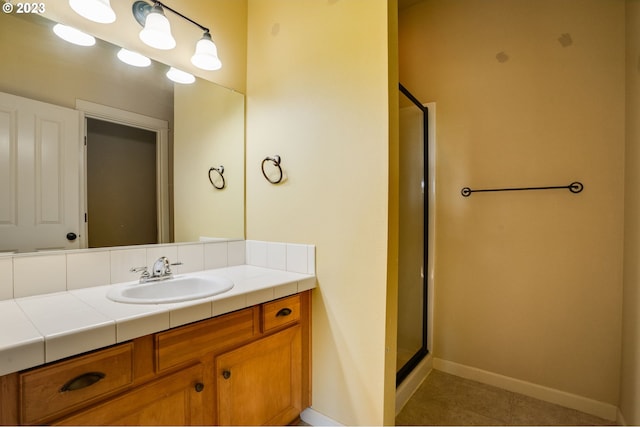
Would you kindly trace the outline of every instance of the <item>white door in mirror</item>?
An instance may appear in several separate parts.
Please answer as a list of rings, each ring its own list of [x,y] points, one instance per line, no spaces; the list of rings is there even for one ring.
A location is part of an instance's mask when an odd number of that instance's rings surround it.
[[[197,276],[182,276],[167,280],[142,284],[135,283],[122,286],[116,286],[110,289],[107,293],[107,297],[112,300],[117,302],[139,304],[156,304],[180,302],[209,297],[228,291],[233,288],[234,284],[230,279],[224,277],[216,276],[199,277]]]
[[[0,92],[0,252],[7,251],[29,252],[38,250],[75,249],[82,247],[79,240],[81,222],[80,205],[80,160],[81,146],[80,112],[59,106]]]

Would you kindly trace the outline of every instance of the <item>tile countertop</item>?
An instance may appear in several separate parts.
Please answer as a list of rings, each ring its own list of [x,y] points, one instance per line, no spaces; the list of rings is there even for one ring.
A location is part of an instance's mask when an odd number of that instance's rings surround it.
[[[3,326],[0,336],[0,375],[3,375],[118,343],[142,336],[233,311],[304,291],[316,287],[315,275],[304,274],[247,265],[235,266],[184,274],[179,276],[202,275],[212,275],[226,277],[233,281],[234,288],[216,296],[178,303],[156,304],[132,304],[113,302],[105,296],[109,288],[122,284],[108,285],[0,301],[0,321]]]

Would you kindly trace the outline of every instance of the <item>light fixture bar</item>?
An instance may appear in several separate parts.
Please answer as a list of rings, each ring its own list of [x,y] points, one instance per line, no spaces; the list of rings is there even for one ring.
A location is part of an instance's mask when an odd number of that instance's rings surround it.
[[[140,25],[144,26],[146,16],[151,9],[155,5],[159,5],[164,9],[168,10],[182,18],[190,22],[198,27],[205,32],[209,32],[210,30],[192,19],[179,12],[167,5],[160,1],[152,0],[153,6],[143,0],[136,0],[133,5],[133,13],[135,18]]]
[[[191,63],[198,68],[203,70],[212,71],[220,69],[223,66],[217,53],[217,48],[211,37],[210,30],[206,27],[169,6],[158,0],[150,0],[153,4],[148,3],[147,0],[137,0],[133,3],[132,10],[135,19],[143,28],[139,35],[141,40],[146,44],[157,49],[172,49],[176,44],[170,32],[170,27],[169,22],[164,14],[164,10],[169,10],[174,14],[200,28],[203,32],[201,39],[197,42],[195,52],[191,59]]]
[[[154,0],[154,3],[160,4],[163,8],[169,10],[175,14],[192,23],[197,26],[205,32],[209,32],[209,29],[203,26],[197,22],[172,8],[168,6],[160,1]]]

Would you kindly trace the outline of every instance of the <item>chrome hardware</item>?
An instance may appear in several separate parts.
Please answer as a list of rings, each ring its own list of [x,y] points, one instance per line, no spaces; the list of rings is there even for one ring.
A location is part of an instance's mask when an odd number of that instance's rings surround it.
[[[182,265],[182,262],[170,263],[168,258],[163,256],[159,258],[154,262],[151,273],[149,273],[147,266],[141,267],[130,268],[130,272],[142,272],[140,279],[140,283],[144,283],[158,281],[167,280],[173,278],[173,273],[170,266]]]

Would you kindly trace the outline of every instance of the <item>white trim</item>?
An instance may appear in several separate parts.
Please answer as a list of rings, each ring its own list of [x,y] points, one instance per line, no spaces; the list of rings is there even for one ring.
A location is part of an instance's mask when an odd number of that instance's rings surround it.
[[[427,348],[432,355],[434,350],[433,344],[434,342],[434,324],[435,278],[436,248],[435,244],[436,240],[436,154],[436,102],[430,102],[422,105],[428,109],[427,118],[428,127],[427,132],[428,162],[427,171],[431,172],[428,177],[428,189],[427,193],[429,206],[428,225],[428,253],[427,290],[427,317]]]
[[[615,405],[599,401],[563,391],[525,381],[446,360],[434,358],[433,363],[434,369],[501,388],[507,390],[573,409],[609,420],[616,420],[619,411]]]
[[[396,417],[400,412],[412,396],[428,376],[432,370],[433,366],[433,357],[429,354],[415,367],[396,389]]]
[[[341,426],[344,425],[316,411],[310,407],[304,409],[300,415],[300,417],[304,422],[313,426]]]
[[[99,104],[84,100],[76,99],[76,109],[83,113],[83,119],[92,118],[144,129],[156,132],[156,161],[157,165],[156,180],[158,207],[158,243],[170,243],[169,179],[169,155],[168,151],[169,129],[167,121]],[[86,181],[86,170],[83,168],[83,180]],[[86,222],[84,236],[88,232]],[[85,198],[84,208],[86,213],[86,196]]]

